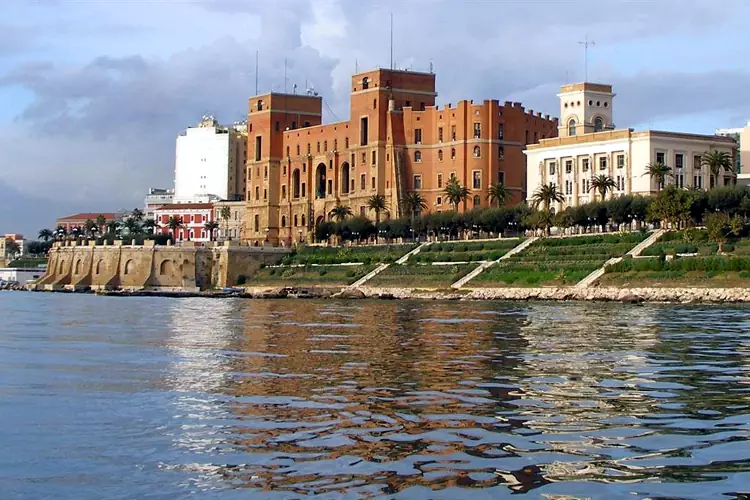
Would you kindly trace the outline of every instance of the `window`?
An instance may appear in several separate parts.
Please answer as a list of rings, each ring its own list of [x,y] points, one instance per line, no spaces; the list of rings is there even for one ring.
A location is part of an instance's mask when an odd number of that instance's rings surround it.
[[[362,80],[362,89],[365,90],[369,88],[369,79],[368,77],[364,77]]]
[[[571,119],[568,123],[568,135],[571,136],[575,136],[576,134],[576,124],[575,119]]]
[[[582,190],[584,193],[588,193],[590,190],[590,179],[583,179],[582,182]]]
[[[299,221],[298,216],[296,213],[294,216],[294,225],[296,228],[299,224]]]
[[[286,227],[286,216],[282,216],[281,219],[281,227],[284,228]]]
[[[422,142],[422,130],[420,129],[415,129],[414,132],[414,140],[415,144],[421,144]]]
[[[693,186],[697,188],[701,189],[703,188],[703,184],[702,180],[704,178],[700,175],[695,175],[693,178]]]
[[[286,146],[286,156],[289,157],[290,155],[290,146]]]
[[[307,143],[307,154],[308,156],[311,155],[311,144],[309,143]]]
[[[360,206],[360,216],[366,216],[366,206]]]
[[[362,152],[361,157],[361,162],[362,164],[366,164],[367,158],[366,152]]]
[[[623,169],[625,165],[625,156],[623,155],[618,155],[617,158],[617,168],[619,169]]]
[[[300,145],[298,143],[296,146],[296,154],[299,156],[301,153],[300,149]]]
[[[257,109],[258,111],[262,111],[263,109],[263,101],[261,100],[260,99],[257,103]]]
[[[280,123],[281,122],[277,121],[275,123],[275,131],[278,132],[280,131]]]
[[[503,185],[505,184],[505,172],[503,171],[499,171],[498,174],[498,182]]]
[[[268,168],[266,165],[264,168],[264,179],[267,179],[268,177]]]
[[[376,165],[376,151],[372,151],[371,156],[371,165],[374,166]]]
[[[287,172],[287,165],[283,165],[282,170],[282,175],[286,176]]]
[[[301,225],[304,226],[306,225],[305,216],[303,213],[301,216]]]
[[[282,199],[286,199],[286,185],[282,185],[281,196]]]
[[[587,172],[589,169],[589,159],[585,158],[583,160],[582,158],[582,163],[581,168],[582,172]]]
[[[444,128],[440,127],[438,129],[438,142],[443,142],[443,129]]]
[[[665,164],[666,164],[665,155],[665,153],[663,152],[657,152],[656,155],[656,163]]]
[[[474,127],[473,134],[474,138],[480,138],[481,136],[481,123],[474,123]]]
[[[306,183],[302,182],[304,183],[301,183],[301,195],[303,198],[306,197]]]
[[[680,173],[675,175],[675,185],[679,188],[684,188],[684,174]]]
[[[498,138],[499,140],[503,140],[504,136],[504,126],[503,124],[499,124],[498,131]]]
[[[476,158],[480,158],[481,156],[481,150],[480,146],[476,145],[478,146],[474,146],[473,151],[473,157]]]
[[[373,109],[376,109],[377,107],[377,99],[373,99]]]
[[[498,159],[503,160],[504,158],[504,146],[499,146],[498,151]]]
[[[456,157],[456,150],[455,148],[451,148],[451,159],[455,159]]]
[[[566,195],[571,195],[572,193],[572,186],[573,182],[569,180],[566,180],[565,182],[564,193]]]
[[[442,204],[442,197],[440,196],[439,195],[436,199],[436,204],[437,206],[441,206]]]
[[[345,149],[348,149],[349,147],[349,138],[347,137],[345,137]]]
[[[373,177],[371,177],[371,189],[375,189],[376,187],[376,179],[373,175]]]
[[[264,189],[263,192],[263,198],[265,202],[267,199],[267,189]]]
[[[556,169],[556,163],[554,162],[550,162],[549,165],[549,175],[555,175]]]
[[[675,169],[682,169],[684,165],[683,154],[676,154],[675,157]]]
[[[319,153],[321,152],[321,145],[320,141],[317,141],[316,148],[316,152]]]
[[[351,187],[350,191],[353,192],[355,189],[355,180],[353,179],[351,179]]]
[[[481,204],[481,198],[479,195],[475,195],[473,198],[473,203],[474,207],[479,207]]]
[[[327,184],[327,191],[328,195],[331,195],[333,190],[332,189],[332,179],[328,179]]]
[[[324,141],[323,151],[326,152],[328,151],[328,145],[327,141],[328,140]]]
[[[257,185],[255,188],[255,199],[257,202],[260,198],[260,189]]]
[[[422,156],[420,151],[415,151],[414,156],[414,161],[418,163],[422,161]]]
[[[702,161],[702,157],[699,155],[694,155],[693,166],[694,169],[696,170],[700,170],[701,168]]]
[[[368,117],[362,117],[360,124],[360,145],[364,146],[368,144]]]
[[[608,169],[607,168],[607,158],[605,157],[600,157],[599,160],[599,169],[600,171]]]
[[[474,171],[473,174],[473,189],[481,189],[481,172],[479,171]]]
[[[440,174],[437,174],[437,187],[439,188],[443,188],[443,177],[442,173],[438,173]]]
[[[420,111],[425,111],[426,107],[424,102],[420,102]]]
[[[260,221],[259,215],[256,214],[254,217],[254,231],[257,232],[259,231],[259,219]]]
[[[262,152],[262,137],[260,136],[256,136],[255,147],[255,161],[259,161],[261,160]]]
[[[598,117],[597,117],[594,122],[594,132],[599,132],[603,130],[604,128],[604,124],[602,118]]]
[[[443,152],[442,150],[438,150],[438,161],[443,161]]]
[[[572,160],[566,160],[565,163],[565,172],[566,174],[570,174],[572,171]]]
[[[456,126],[454,125],[455,126],[451,126],[451,141],[455,141],[456,139]]]
[[[366,188],[366,176],[365,174],[361,174],[360,182],[361,186],[360,188],[361,190],[365,190]]]
[[[416,189],[421,189],[422,187],[422,179],[421,175],[415,175],[413,178],[413,188]]]
[[[338,149],[338,144],[337,139],[334,139],[333,147],[334,151],[337,151]]]

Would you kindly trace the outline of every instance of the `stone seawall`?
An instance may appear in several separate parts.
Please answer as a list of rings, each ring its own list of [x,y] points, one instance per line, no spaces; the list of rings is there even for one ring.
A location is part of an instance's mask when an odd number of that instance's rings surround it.
[[[47,273],[30,288],[45,290],[177,290],[189,292],[236,286],[244,281],[242,277],[249,277],[263,265],[277,264],[290,249],[228,245],[207,245],[158,246],[148,241],[143,246],[127,245],[117,242],[114,246],[102,245],[57,244],[50,250]]]

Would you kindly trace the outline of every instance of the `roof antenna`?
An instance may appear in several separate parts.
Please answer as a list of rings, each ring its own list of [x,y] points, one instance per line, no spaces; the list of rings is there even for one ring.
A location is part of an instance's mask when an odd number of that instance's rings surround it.
[[[393,58],[393,14],[391,11],[390,16],[390,70],[392,71],[394,67]]]
[[[284,62],[284,92],[286,95],[287,91],[287,60],[285,57]]]
[[[359,59],[355,58],[355,74],[359,73],[358,72],[358,60]]]
[[[255,93],[256,97],[259,93],[258,74],[258,68],[259,52],[260,51],[256,50],[255,73]]]
[[[587,36],[586,34],[585,41],[580,41],[578,42],[579,44],[584,46],[585,58],[585,82],[588,82],[588,51],[589,45],[593,46],[596,44],[595,43],[592,39],[591,42],[588,38],[588,34]]]

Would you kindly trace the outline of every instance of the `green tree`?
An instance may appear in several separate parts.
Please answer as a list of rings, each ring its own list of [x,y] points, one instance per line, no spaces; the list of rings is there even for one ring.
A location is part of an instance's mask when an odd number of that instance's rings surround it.
[[[427,209],[426,199],[416,192],[411,192],[406,194],[402,201],[402,207],[411,220],[411,228],[415,230],[415,220],[418,214]]]
[[[144,215],[143,211],[138,208],[134,208],[130,215],[130,218],[134,219],[136,222],[140,222],[144,219]]]
[[[464,206],[471,193],[471,191],[465,186],[461,186],[460,181],[455,178],[451,178],[446,185],[444,192],[448,200],[453,206],[457,213],[459,204],[464,203]]]
[[[657,180],[657,192],[661,191],[666,182],[667,177],[671,176],[672,172],[671,168],[665,164],[658,162],[646,164],[646,172],[642,175],[646,176],[647,175],[653,180]]]
[[[6,255],[12,259],[16,257],[20,252],[20,247],[16,241],[11,239],[6,239],[5,244],[5,249]]]
[[[609,176],[604,174],[599,175],[595,176],[591,179],[589,191],[595,190],[599,192],[602,201],[605,201],[607,192],[613,191],[617,188],[617,184],[613,178]]]
[[[105,217],[101,214],[96,217],[95,223],[96,221],[96,226],[98,231],[103,231],[103,230],[106,226],[107,222]]]
[[[62,226],[61,225],[56,228],[55,233],[55,237],[58,239],[64,239],[67,234],[67,230]]]
[[[558,191],[556,185],[552,184],[543,184],[535,191],[532,197],[532,206],[537,209],[541,204],[544,210],[549,210],[551,204],[555,202],[563,203],[566,200],[562,192]]]
[[[38,236],[39,239],[45,241],[43,242],[47,242],[50,240],[54,238],[54,232],[51,230],[47,229],[43,229],[39,231]]]
[[[107,230],[108,234],[113,235],[113,236],[118,234],[120,227],[120,223],[116,221],[109,221],[106,226],[107,226]]]
[[[724,245],[730,232],[730,219],[727,213],[720,212],[713,213],[706,213],[704,217],[704,221],[710,242],[711,241],[718,245],[718,253],[723,253],[723,245]]]
[[[524,226],[543,230],[545,235],[550,235],[550,227],[552,226],[554,217],[551,211],[547,209],[542,210],[537,210],[526,216],[523,220],[523,224]]]
[[[154,231],[157,225],[155,221],[152,219],[147,219],[143,221],[142,228],[147,234],[154,234]]]
[[[228,233],[228,223],[230,219],[231,215],[231,210],[229,206],[223,206],[220,210],[220,217],[224,223],[225,236],[225,238]]]
[[[141,227],[138,220],[132,217],[130,217],[123,222],[122,228],[126,230],[127,234],[130,236],[138,234],[141,232]]]
[[[366,205],[368,209],[375,212],[376,218],[376,226],[380,226],[380,216],[381,212],[388,213],[385,195],[377,194],[371,196],[367,201]]]
[[[709,149],[701,155],[701,166],[706,166],[711,175],[711,188],[718,186],[718,178],[722,170],[727,172],[734,173],[734,167],[731,155],[730,154],[713,149]]]
[[[352,216],[352,211],[350,207],[345,205],[337,205],[330,211],[330,215],[339,222],[344,221],[348,217]]]
[[[84,224],[85,235],[88,237],[93,237],[94,235],[98,230],[97,226],[95,221],[91,219],[87,219]]]
[[[669,185],[657,195],[649,205],[649,219],[653,221],[665,221],[672,224],[676,228],[688,223],[691,219],[692,211],[692,207],[695,200],[695,195],[689,191],[680,189],[673,185]]]
[[[495,183],[488,186],[488,194],[487,198],[490,204],[497,203],[498,208],[504,206],[506,202],[510,199],[512,195],[509,189],[504,184],[500,183]]]
[[[209,241],[213,241],[214,232],[219,228],[219,223],[215,221],[209,221],[204,224],[204,228],[208,234],[209,238]]]
[[[176,236],[175,234],[177,229],[183,227],[183,221],[182,217],[178,216],[170,216],[168,220],[167,225],[171,232],[173,238],[176,242]]]

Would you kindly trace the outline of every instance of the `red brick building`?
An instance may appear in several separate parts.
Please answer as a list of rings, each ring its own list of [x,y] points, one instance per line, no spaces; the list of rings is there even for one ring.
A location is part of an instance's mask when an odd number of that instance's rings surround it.
[[[403,215],[400,201],[408,192],[419,192],[426,200],[429,211],[452,210],[443,191],[452,176],[472,191],[465,209],[488,206],[488,186],[493,183],[503,183],[513,192],[512,205],[525,199],[526,162],[523,150],[527,144],[557,136],[558,120],[525,109],[518,103],[485,100],[481,104],[463,100],[454,105],[436,106],[435,74],[380,69],[353,75],[351,84],[350,120],[322,125],[322,99],[314,95],[267,94],[253,97],[249,100],[248,131],[247,206],[245,239],[259,243],[267,238],[273,243],[291,244],[301,238],[311,242],[316,225],[329,218],[329,211],[338,204],[349,206],[354,214],[375,217],[367,208],[367,200],[373,195],[384,195],[392,218]]]
[[[122,214],[108,213],[80,213],[56,219],[55,228],[63,227],[68,234],[75,228],[84,229],[85,227],[86,221],[90,220],[95,222],[100,215],[105,218],[105,224],[99,228],[100,232],[106,232],[106,224],[107,224],[113,221],[120,221],[122,217]]]
[[[183,204],[170,204],[159,207],[154,210],[154,220],[156,224],[155,231],[156,234],[173,234],[169,226],[169,221],[172,216],[182,221],[182,225],[174,231],[174,239],[176,242],[183,241],[190,241],[203,242],[210,241],[212,237],[205,227],[206,223],[214,220],[213,213],[213,204],[209,203],[187,203]]]

